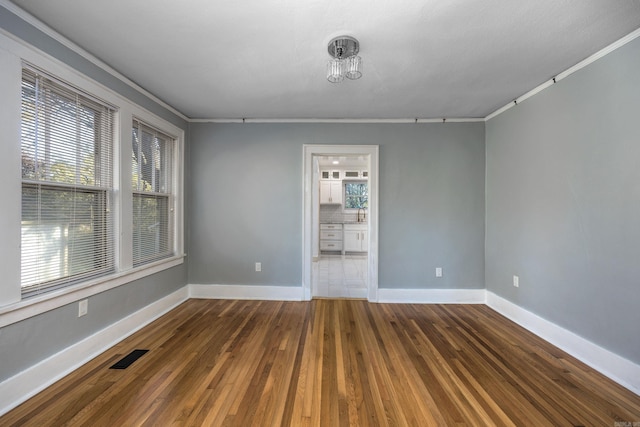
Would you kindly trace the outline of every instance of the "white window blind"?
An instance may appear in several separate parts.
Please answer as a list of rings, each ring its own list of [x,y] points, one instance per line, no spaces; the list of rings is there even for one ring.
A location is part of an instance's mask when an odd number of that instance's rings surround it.
[[[135,119],[132,130],[132,175],[133,197],[133,265],[136,266],[174,255],[173,187],[173,167],[175,139]]]
[[[113,187],[112,172],[113,168],[114,108],[84,93],[34,69],[24,67],[22,77],[21,145],[22,167],[21,283],[23,296],[28,296],[114,272],[114,243],[111,198]]]

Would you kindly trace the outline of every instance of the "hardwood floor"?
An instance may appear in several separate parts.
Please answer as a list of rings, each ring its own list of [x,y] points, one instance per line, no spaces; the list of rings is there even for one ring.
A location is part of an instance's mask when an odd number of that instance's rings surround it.
[[[154,426],[177,425],[298,426],[302,425],[353,426],[503,425],[508,426],[614,425],[618,422],[640,422],[640,397],[621,387],[570,356],[528,332],[483,305],[412,305],[372,304],[357,300],[316,300],[308,302],[189,300],[1,418],[1,426],[21,425]],[[150,350],[124,371],[107,368],[134,349]]]

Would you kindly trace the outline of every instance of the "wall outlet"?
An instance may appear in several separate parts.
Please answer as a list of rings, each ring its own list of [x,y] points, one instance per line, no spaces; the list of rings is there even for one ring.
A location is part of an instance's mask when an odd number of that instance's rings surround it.
[[[515,275],[513,277],[513,286],[515,287],[519,287],[519,276]]]
[[[442,269],[441,267],[437,267],[435,270],[435,276],[438,277],[442,277],[443,274]]]
[[[255,271],[257,272],[261,272],[262,270],[261,262],[256,262],[255,265]]]
[[[78,310],[78,317],[80,317],[86,315],[88,311],[88,300],[86,299],[79,301]]]

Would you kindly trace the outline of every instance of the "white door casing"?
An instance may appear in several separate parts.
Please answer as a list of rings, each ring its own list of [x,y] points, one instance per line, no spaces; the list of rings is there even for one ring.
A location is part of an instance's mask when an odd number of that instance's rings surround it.
[[[378,179],[379,163],[379,147],[375,145],[325,145],[303,144],[303,269],[303,276],[302,280],[303,286],[303,300],[312,300],[312,260],[314,252],[313,243],[313,211],[314,207],[313,200],[313,194],[318,195],[317,186],[319,185],[313,174],[314,156],[321,155],[357,155],[364,156],[368,159],[369,183],[369,189],[368,230],[366,234],[368,247],[367,298],[369,302],[377,302],[378,298],[378,199],[379,183]]]

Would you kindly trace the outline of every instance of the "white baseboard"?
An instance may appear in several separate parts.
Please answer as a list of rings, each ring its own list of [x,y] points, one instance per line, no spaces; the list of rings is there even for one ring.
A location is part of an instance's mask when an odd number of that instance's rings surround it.
[[[176,291],[96,333],[34,365],[0,383],[0,415],[7,412],[65,376],[143,327],[188,299],[188,289],[184,287]]]
[[[227,285],[213,284],[209,285],[197,284],[188,285],[190,298],[219,299],[263,300],[290,301],[303,301],[303,288],[300,286],[283,286],[239,285]]]
[[[481,304],[485,303],[485,289],[398,289],[380,288],[378,291],[378,303],[404,303],[427,304]]]
[[[573,333],[491,292],[486,290],[486,303],[489,307],[545,340],[573,356],[619,384],[640,395],[640,366]]]
[[[0,415],[4,414],[95,357],[189,298],[277,300],[288,301],[302,301],[302,286],[200,285],[188,285],[52,356],[0,383]],[[536,315],[493,293],[482,289],[378,289],[380,303],[484,304],[540,337],[570,354],[640,396],[640,366]]]

